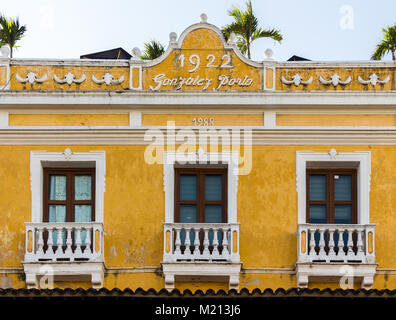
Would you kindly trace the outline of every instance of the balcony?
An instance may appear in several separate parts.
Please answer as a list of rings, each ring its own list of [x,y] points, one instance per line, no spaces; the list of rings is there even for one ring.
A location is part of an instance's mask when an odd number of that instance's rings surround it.
[[[299,287],[308,287],[309,277],[315,277],[319,281],[336,281],[345,276],[360,279],[362,280],[362,287],[368,289],[372,286],[377,264],[376,264],[374,240],[374,225],[355,225],[349,224],[345,225],[335,224],[300,224],[298,227],[298,260],[296,266],[297,282]]]
[[[175,279],[182,281],[185,279],[199,281],[222,281],[225,279],[229,281],[229,287],[237,289],[239,285],[239,275],[241,267],[239,252],[239,224],[232,224],[224,223],[220,224],[202,223],[187,224],[183,223],[164,223],[164,250],[162,268],[165,279],[165,288],[170,290],[174,288]]]
[[[26,227],[26,247],[25,256],[23,264],[28,288],[38,288],[38,278],[47,275],[54,275],[54,280],[63,281],[67,280],[80,281],[84,281],[91,280],[93,288],[98,288],[102,287],[104,270],[103,245],[103,225],[100,223],[25,223]]]

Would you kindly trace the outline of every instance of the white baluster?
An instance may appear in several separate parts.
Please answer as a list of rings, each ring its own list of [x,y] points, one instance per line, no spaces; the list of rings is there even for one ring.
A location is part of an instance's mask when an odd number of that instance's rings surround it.
[[[181,257],[181,251],[180,247],[181,245],[181,241],[180,236],[181,228],[177,227],[175,227],[176,236],[175,245],[175,258],[177,259]]]
[[[209,228],[205,227],[203,228],[204,232],[204,239],[203,246],[204,244],[204,249],[202,254],[204,259],[208,259],[210,258],[209,243],[209,239],[208,235],[209,231]]]
[[[91,228],[85,228],[86,233],[85,244],[84,255],[89,256],[92,254],[91,247]]]
[[[195,231],[194,244],[193,242],[194,248],[193,254],[194,258],[194,259],[198,259],[200,255],[200,247],[199,249],[200,243],[199,235],[200,229],[198,228],[196,228]]]
[[[82,229],[81,227],[77,227],[75,230],[76,236],[76,248],[74,254],[73,259],[76,258],[80,258],[82,255],[81,244],[82,246],[81,233]]]
[[[219,229],[215,228],[213,228],[213,244],[212,259],[218,259],[219,257],[219,253],[218,246],[219,242],[218,239],[218,235]]]
[[[319,240],[319,258],[320,260],[324,260],[326,259],[325,244],[324,234],[325,230],[323,229],[321,230],[319,230],[320,239]]]
[[[186,234],[185,241],[185,246],[184,255],[186,259],[189,259],[191,255],[190,244],[191,243],[190,238],[190,228],[185,228],[187,229],[184,229]]]
[[[225,255],[224,246],[224,228],[222,228],[218,230],[218,235],[219,239],[218,237],[219,244],[220,246],[220,242],[222,246],[222,250],[221,255],[219,251],[219,257],[222,259],[224,259]]]
[[[314,238],[316,230],[312,229],[308,230],[310,231],[310,243],[309,245],[310,249],[309,256],[312,256],[313,259],[316,255],[315,246],[315,236]]]
[[[57,247],[55,253],[56,256],[58,257],[62,257],[63,253],[63,247],[62,249],[63,243],[63,228],[57,228]]]
[[[66,230],[67,235],[66,236],[66,245],[65,256],[70,257],[71,257],[73,252],[72,251],[72,229],[71,227],[67,227]]]
[[[363,244],[363,238],[362,240],[363,234],[364,234],[362,230],[358,229],[360,230],[357,230],[357,257],[363,261],[364,257]]]
[[[229,258],[231,251],[229,247],[228,238],[228,231],[225,227],[222,231],[223,240],[222,244],[223,248],[222,252],[222,256],[226,258],[227,259]]]
[[[54,253],[53,248],[53,234],[54,230],[53,227],[49,227],[48,229],[47,227],[48,233],[47,247],[48,247],[46,252],[45,255],[52,258],[52,257]]]
[[[353,247],[353,230],[351,229],[348,230],[348,234],[347,251],[347,259],[354,256]]]
[[[328,256],[329,260],[333,259],[335,257],[335,253],[334,249],[335,245],[334,240],[334,234],[335,230],[334,229],[330,229],[328,230],[329,238],[329,243],[328,241],[329,251]]]
[[[44,229],[42,228],[37,228],[38,238],[37,244],[37,248],[38,258],[40,258],[44,256],[44,249],[43,251],[44,244],[43,235]]]
[[[337,256],[338,260],[341,259],[345,260],[344,243],[344,232],[346,232],[345,230],[341,229],[338,230],[339,237],[337,247],[338,245],[338,251]]]

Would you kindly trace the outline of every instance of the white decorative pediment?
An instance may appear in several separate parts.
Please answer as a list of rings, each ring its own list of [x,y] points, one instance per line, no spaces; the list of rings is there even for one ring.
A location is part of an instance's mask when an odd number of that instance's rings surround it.
[[[250,60],[241,53],[237,46],[236,41],[227,42],[221,30],[216,26],[207,22],[208,18],[206,14],[201,14],[200,18],[200,22],[192,25],[183,31],[177,40],[177,35],[175,32],[171,32],[169,36],[169,45],[166,50],[164,54],[153,60],[144,63],[146,67],[151,67],[156,65],[160,63],[166,59],[175,49],[181,49],[183,42],[187,35],[195,30],[202,29],[208,29],[214,31],[218,35],[222,42],[225,50],[231,49],[235,54],[238,58],[248,65],[255,67],[260,68],[262,67],[262,63]]]
[[[281,78],[281,82],[288,85],[294,84],[295,86],[299,86],[300,84],[307,85],[312,83],[313,79],[312,75],[308,80],[304,81],[301,76],[301,75],[297,73],[293,76],[292,76],[291,80],[287,80],[283,75]]]
[[[86,78],[85,74],[82,75],[80,79],[76,79],[75,75],[69,72],[63,77],[65,78],[62,79],[58,78],[55,73],[53,77],[55,82],[62,84],[66,83],[70,86],[73,82],[74,83],[80,84],[86,80]]]
[[[331,84],[335,87],[339,85],[346,85],[352,82],[352,80],[350,76],[344,81],[343,82],[338,74],[333,74],[328,81],[321,76],[320,75],[319,80],[322,84],[327,85],[331,85]]]
[[[47,81],[48,78],[46,73],[40,79],[39,77],[36,73],[32,72],[29,72],[24,79],[17,74],[15,76],[16,80],[21,83],[24,83],[29,82],[32,86],[35,82],[37,83],[41,83]]]

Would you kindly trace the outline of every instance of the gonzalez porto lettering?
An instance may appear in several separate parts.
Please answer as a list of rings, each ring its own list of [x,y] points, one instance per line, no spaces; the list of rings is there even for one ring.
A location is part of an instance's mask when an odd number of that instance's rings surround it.
[[[209,78],[202,78],[198,75],[194,77],[190,76],[191,77],[174,77],[172,78],[168,77],[163,73],[154,76],[153,80],[156,86],[150,86],[150,90],[159,90],[161,87],[168,88],[171,90],[181,90],[186,87],[194,87],[199,88],[204,91],[213,83],[217,84],[213,89],[218,90],[223,87],[227,87],[232,90],[233,86],[244,87],[249,87],[253,83],[253,79],[246,76],[242,78],[234,78],[230,76],[226,75],[219,75],[217,79]]]

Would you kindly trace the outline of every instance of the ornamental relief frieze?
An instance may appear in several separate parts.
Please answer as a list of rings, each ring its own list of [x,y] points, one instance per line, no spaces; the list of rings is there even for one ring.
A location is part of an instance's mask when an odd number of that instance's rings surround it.
[[[390,71],[386,73],[382,71],[369,73],[364,69],[353,70],[351,73],[347,70],[333,71],[329,70],[324,72],[313,69],[306,69],[293,72],[292,70],[280,71],[278,78],[281,84],[277,89],[284,90],[294,90],[298,89],[307,90],[329,90],[332,88],[336,89],[355,90],[392,90],[392,76],[394,72]]]
[[[129,79],[130,73],[129,68],[124,67],[110,68],[99,67],[93,68],[83,68],[73,67],[69,68],[49,66],[21,66],[15,67],[11,66],[11,76],[9,80],[11,90],[72,90],[122,90],[129,89],[129,82],[125,79]]]

